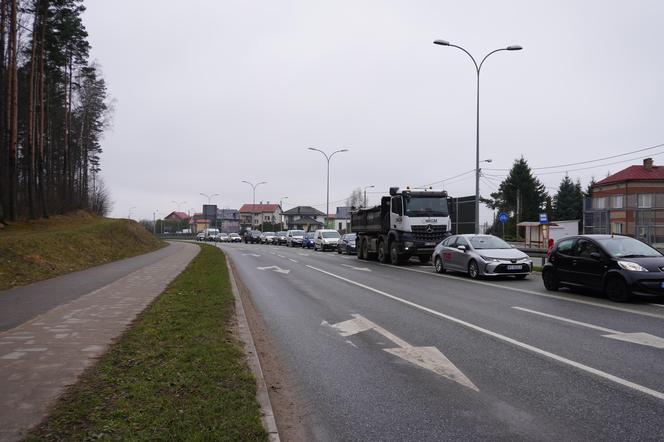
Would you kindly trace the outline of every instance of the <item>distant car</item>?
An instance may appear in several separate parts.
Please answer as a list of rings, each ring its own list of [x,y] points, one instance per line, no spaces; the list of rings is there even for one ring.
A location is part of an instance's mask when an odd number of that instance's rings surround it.
[[[260,242],[263,244],[267,244],[272,243],[275,235],[275,232],[263,232],[260,236]]]
[[[257,230],[248,230],[245,232],[244,239],[245,243],[249,244],[250,243],[254,244],[255,243],[260,243],[260,236],[261,232]]]
[[[229,240],[228,234],[223,232],[216,235],[214,240],[217,242],[228,242]]]
[[[336,250],[338,242],[340,238],[340,234],[336,230],[330,229],[320,229],[315,231],[314,238],[314,251],[319,250],[324,251],[328,249],[332,250]]]
[[[280,232],[276,232],[275,238],[273,240],[273,244],[280,245],[285,245],[287,242],[287,231],[278,231]]]
[[[230,235],[229,233],[229,238],[230,242],[241,242],[242,240],[242,239],[238,233],[231,233]]]
[[[468,273],[471,278],[476,279],[485,276],[513,275],[518,279],[525,279],[532,271],[532,259],[522,252],[514,248],[501,239],[492,235],[464,234],[451,236],[439,243],[434,250],[432,257],[435,269],[439,273],[443,273],[448,270]]]
[[[337,251],[339,254],[344,253],[348,254],[348,255],[356,253],[356,233],[348,233],[343,235],[342,235],[338,243],[337,247]]]
[[[664,255],[647,244],[630,237],[618,235],[579,235],[560,239],[554,245],[542,270],[542,278],[546,290],[556,291],[560,286],[584,287],[603,292],[610,299],[617,302],[627,302],[633,295],[660,296],[664,295]]]
[[[286,245],[289,247],[301,247],[302,243],[303,237],[305,233],[303,230],[287,230],[287,240]]]
[[[314,233],[312,232],[308,232],[304,234],[302,244],[302,248],[305,248],[309,249],[314,247]]]
[[[199,232],[196,236],[196,240],[198,241],[202,241],[205,240],[205,233],[203,232]]]

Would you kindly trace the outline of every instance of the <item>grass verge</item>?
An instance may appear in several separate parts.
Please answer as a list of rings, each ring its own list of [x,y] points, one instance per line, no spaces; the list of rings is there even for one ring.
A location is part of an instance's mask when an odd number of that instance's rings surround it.
[[[0,290],[19,286],[113,261],[138,255],[156,250],[166,245],[148,232],[139,224],[130,220],[101,218],[83,212],[66,216],[56,216],[49,219],[23,223],[9,223],[0,233]]]
[[[26,440],[210,440],[221,441],[268,440],[261,423],[254,376],[246,364],[241,345],[231,330],[234,308],[234,301],[224,255],[218,248],[203,244],[201,252],[184,271],[136,321],[96,364],[85,372],[79,382],[64,394],[46,421],[32,431]]]

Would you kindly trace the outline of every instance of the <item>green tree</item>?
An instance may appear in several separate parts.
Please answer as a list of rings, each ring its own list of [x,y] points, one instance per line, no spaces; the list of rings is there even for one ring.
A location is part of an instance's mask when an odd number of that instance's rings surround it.
[[[560,220],[565,220],[582,219],[583,213],[583,194],[580,181],[573,182],[567,175],[561,180],[557,194],[554,198],[555,214],[555,219]]]
[[[505,227],[506,232],[515,232],[516,223],[522,221],[536,221],[540,212],[545,206],[547,194],[544,186],[533,174],[526,160],[522,157],[515,161],[506,179],[502,181],[497,191],[491,194],[492,199],[487,202],[487,206],[495,210],[507,212],[512,214]],[[498,232],[499,225],[494,224],[492,231]]]

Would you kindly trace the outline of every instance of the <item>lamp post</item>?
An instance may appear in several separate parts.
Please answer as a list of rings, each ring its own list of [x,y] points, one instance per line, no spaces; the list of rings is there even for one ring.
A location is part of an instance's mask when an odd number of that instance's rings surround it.
[[[332,152],[329,156],[323,151],[319,149],[309,147],[308,149],[313,151],[317,151],[321,153],[326,159],[327,163],[327,190],[326,205],[325,222],[325,226],[328,227],[329,217],[329,175],[330,161],[333,156],[337,153],[346,152],[349,150],[347,149],[343,149]]]
[[[252,210],[255,210],[255,195],[256,187],[262,184],[267,184],[267,182],[263,181],[264,182],[259,182],[255,184],[245,180],[242,180],[243,183],[246,183],[252,187],[253,194],[252,201]],[[253,228],[254,222],[253,218],[251,224]],[[255,213],[252,212],[252,218],[254,217]]]
[[[156,214],[159,213],[159,210],[155,210],[154,212],[153,210],[153,235],[157,236],[156,235]]]
[[[211,202],[211,200],[213,197],[220,196],[220,194],[217,194],[217,193],[209,195],[204,193],[200,193],[200,194],[208,199],[208,206]]]
[[[172,200],[171,202],[175,204],[176,204],[178,213],[180,210],[180,206],[187,203],[187,201],[178,201]]]
[[[364,187],[364,205],[366,208],[367,204],[367,195],[366,191],[368,188],[372,188],[376,187],[373,185],[368,186]]]
[[[518,45],[511,45],[504,48],[495,49],[484,56],[478,66],[478,64],[475,59],[467,50],[460,46],[452,44],[445,40],[436,40],[432,43],[439,45],[453,47],[465,52],[472,60],[476,69],[477,79],[476,112],[476,161],[475,176],[476,180],[475,203],[475,233],[479,233],[479,204],[480,194],[479,190],[480,172],[479,165],[480,161],[479,156],[479,114],[480,86],[480,74],[483,63],[489,56],[497,52],[504,51],[513,51],[522,50],[522,47]]]
[[[288,196],[284,196],[280,198],[280,202],[279,206],[281,211],[280,222],[283,228],[284,223],[284,219],[283,212],[284,214],[283,204],[283,200],[287,200],[288,198]]]
[[[132,210],[136,208],[136,206],[133,206],[129,208],[128,215],[128,219],[131,219],[131,216]]]

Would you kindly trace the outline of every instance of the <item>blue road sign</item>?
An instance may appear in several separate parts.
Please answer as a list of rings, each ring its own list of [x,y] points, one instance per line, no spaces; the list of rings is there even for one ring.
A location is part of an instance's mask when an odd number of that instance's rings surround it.
[[[500,222],[504,224],[505,223],[506,223],[509,217],[507,213],[503,212],[500,212],[498,217]]]
[[[542,224],[548,224],[548,217],[546,213],[540,213],[539,216],[539,223]]]

